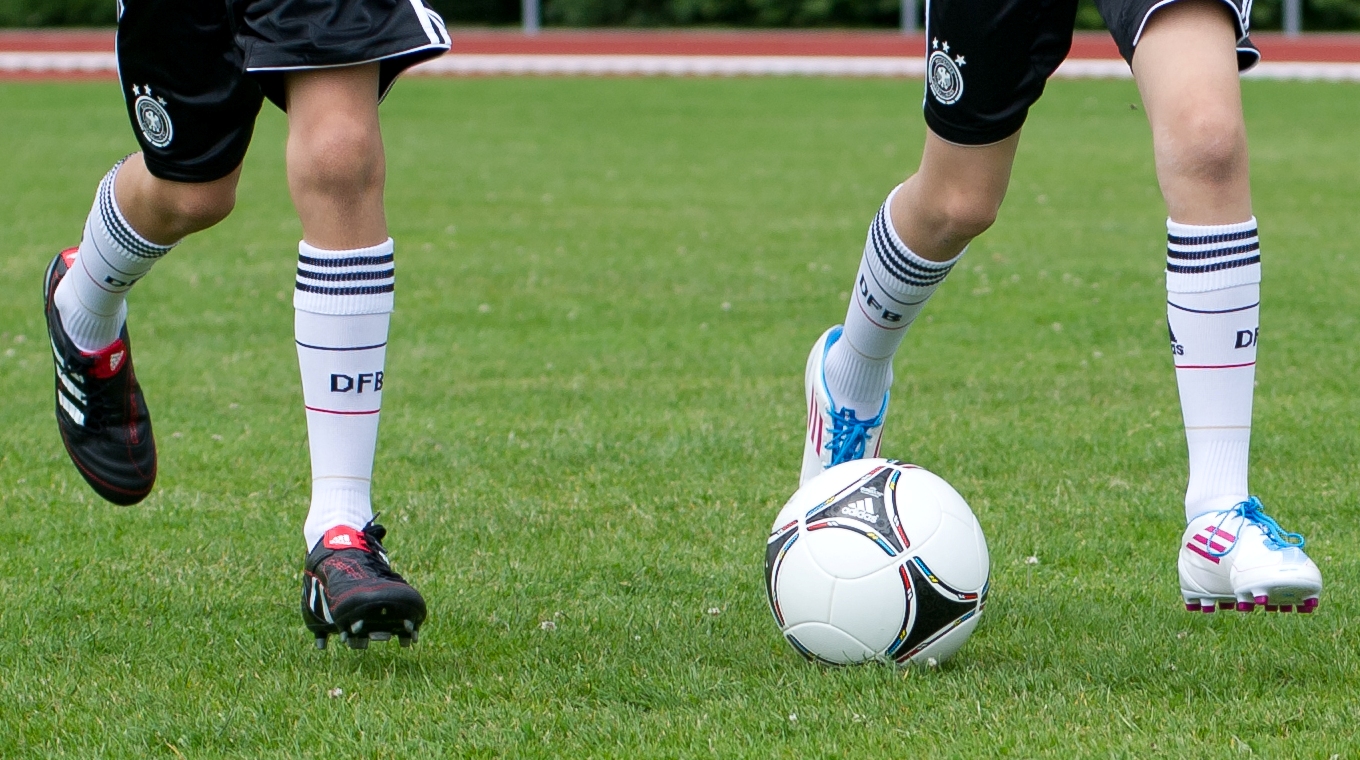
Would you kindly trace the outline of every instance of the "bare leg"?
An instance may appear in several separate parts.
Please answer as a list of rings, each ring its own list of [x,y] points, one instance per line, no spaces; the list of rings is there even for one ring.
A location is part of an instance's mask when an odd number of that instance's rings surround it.
[[[186,183],[160,179],[151,174],[146,167],[141,152],[129,157],[119,170],[115,180],[115,194],[121,211],[133,229],[149,241],[162,245],[172,244],[191,234],[213,226],[226,217],[234,207],[236,190],[241,172],[239,164],[227,177],[204,183]]]
[[[893,197],[891,213],[895,229],[909,248],[919,256],[932,261],[946,261],[954,257],[975,237],[992,225],[1005,195],[1020,137],[1019,132],[997,143],[984,146],[965,146],[949,143],[928,131],[923,157],[917,172],[910,177]]]
[[[1215,0],[1187,0],[1162,8],[1151,17],[1136,50],[1132,66],[1152,130],[1158,179],[1171,218],[1185,224],[1206,225],[1240,222],[1252,216],[1246,135],[1235,50],[1236,31],[1228,10]]]
[[[378,64],[308,71],[290,74],[286,80],[289,130],[287,160],[289,188],[303,227],[305,241],[319,248],[339,251],[382,244],[388,237],[383,204],[385,160],[378,117]]]

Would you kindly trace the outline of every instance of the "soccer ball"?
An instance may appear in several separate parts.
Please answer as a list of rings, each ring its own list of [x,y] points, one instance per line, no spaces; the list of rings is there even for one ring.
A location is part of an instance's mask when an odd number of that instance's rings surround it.
[[[865,459],[834,466],[797,491],[777,516],[767,543],[766,578],[769,601],[775,620],[789,643],[807,659],[838,665],[875,660],[903,664],[936,664],[955,653],[977,627],[988,592],[989,555],[981,527],[963,498],[943,479],[918,466],[885,459]]]

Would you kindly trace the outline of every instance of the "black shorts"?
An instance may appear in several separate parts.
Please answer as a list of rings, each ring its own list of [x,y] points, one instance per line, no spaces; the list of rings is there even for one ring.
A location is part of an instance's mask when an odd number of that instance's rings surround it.
[[[163,179],[186,182],[208,182],[230,174],[244,158],[264,96],[284,109],[283,71],[380,62],[380,97],[384,96],[401,71],[413,64],[449,50],[449,39],[442,19],[420,0],[121,0],[117,40],[119,74],[129,115],[150,173]]]
[[[965,145],[983,145],[999,141],[1020,130],[1030,107],[1039,99],[1047,80],[1066,57],[1071,45],[1078,0],[930,0],[927,5],[926,31],[928,41],[924,113],[928,127],[944,140]],[[1145,24],[1154,11],[1176,0],[1095,0],[1123,58],[1130,63]],[[1244,70],[1259,61],[1259,55],[1247,36],[1251,0],[1222,0],[1233,9],[1239,39],[1237,47],[1239,68]]]

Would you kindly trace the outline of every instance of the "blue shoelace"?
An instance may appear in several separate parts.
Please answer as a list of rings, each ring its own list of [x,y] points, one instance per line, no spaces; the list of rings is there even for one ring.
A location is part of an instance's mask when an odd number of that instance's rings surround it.
[[[1302,549],[1306,543],[1302,534],[1284,531],[1274,519],[1265,513],[1262,502],[1255,496],[1251,497],[1225,512],[1217,527],[1221,528],[1231,517],[1238,516],[1245,522],[1249,522],[1260,527],[1265,535],[1265,540],[1268,547],[1275,550],[1290,548]],[[1210,548],[1209,555],[1221,558],[1231,551],[1232,545],[1221,552]]]
[[[859,420],[851,407],[845,407],[831,412],[832,423],[831,438],[825,447],[832,455],[831,466],[864,458],[870,429],[882,424],[883,412],[868,420]]]

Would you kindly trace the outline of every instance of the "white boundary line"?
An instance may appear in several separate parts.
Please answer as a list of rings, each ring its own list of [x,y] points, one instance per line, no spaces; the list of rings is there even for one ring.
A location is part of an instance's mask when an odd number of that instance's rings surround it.
[[[807,76],[923,78],[926,60],[916,57],[775,56],[604,55],[454,54],[421,63],[411,73],[426,75],[477,76],[500,75],[581,76]],[[0,52],[0,74],[83,74],[116,73],[117,63],[114,53],[84,52]],[[1360,63],[1263,62],[1242,76],[1248,79],[1349,82],[1360,82]],[[1122,60],[1070,59],[1060,66],[1054,77],[1074,79],[1129,79],[1132,73]]]

